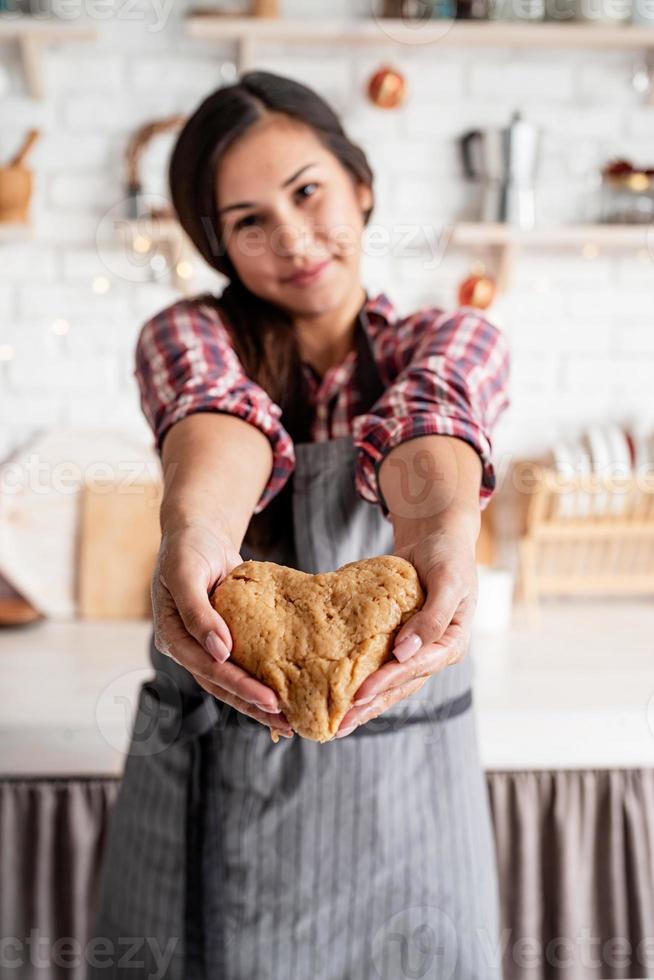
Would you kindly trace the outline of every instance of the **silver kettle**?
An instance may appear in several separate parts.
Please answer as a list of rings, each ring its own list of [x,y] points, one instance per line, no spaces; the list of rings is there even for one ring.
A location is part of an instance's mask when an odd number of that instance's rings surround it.
[[[468,131],[460,137],[459,142],[464,173],[468,179],[482,181],[482,199],[480,220],[487,222],[502,222],[526,229],[534,227],[536,222],[535,185],[540,144],[540,130],[523,120],[519,112],[514,112],[509,125],[503,128]]]

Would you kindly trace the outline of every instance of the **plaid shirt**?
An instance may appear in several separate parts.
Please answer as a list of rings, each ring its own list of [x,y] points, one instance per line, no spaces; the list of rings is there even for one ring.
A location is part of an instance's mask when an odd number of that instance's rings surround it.
[[[322,441],[351,434],[358,451],[355,478],[356,490],[361,497],[387,511],[378,489],[377,474],[383,458],[394,446],[419,435],[440,434],[461,438],[478,451],[483,467],[479,507],[484,510],[496,486],[496,477],[491,458],[491,430],[508,404],[509,351],[504,335],[474,308],[464,306],[451,315],[436,307],[425,308],[400,319],[386,293],[365,300],[376,363],[386,390],[369,411],[361,414],[354,376],[356,353],[353,348],[340,364],[332,366],[321,379],[309,364],[303,363],[315,411],[311,440]],[[258,427],[269,438],[273,451],[273,469],[254,511],[258,514],[280,490],[295,467],[293,441],[280,423],[281,411],[262,388],[247,377],[231,343],[227,330],[216,309],[189,298],[178,301],[144,323],[137,341],[135,376],[139,386],[142,409],[155,436],[154,448],[160,453],[165,434],[174,423],[196,411],[218,411],[235,415]]]

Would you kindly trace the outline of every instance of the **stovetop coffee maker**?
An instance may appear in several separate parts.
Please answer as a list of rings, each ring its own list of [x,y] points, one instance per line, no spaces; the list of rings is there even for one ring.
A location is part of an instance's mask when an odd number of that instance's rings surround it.
[[[482,197],[481,220],[487,222],[503,222],[525,229],[533,228],[536,221],[535,186],[540,140],[540,133],[537,128],[523,120],[519,112],[515,112],[508,126],[503,128],[467,131],[459,140],[459,144],[464,172],[467,178],[481,181],[483,186]]]

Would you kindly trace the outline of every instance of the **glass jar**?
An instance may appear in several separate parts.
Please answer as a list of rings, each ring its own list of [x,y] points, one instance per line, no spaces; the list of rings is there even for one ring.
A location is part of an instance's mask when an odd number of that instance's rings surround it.
[[[545,0],[489,0],[488,16],[490,20],[509,21],[540,21],[544,19],[545,13]]]
[[[457,5],[456,0],[384,0],[383,16],[387,17],[400,18],[404,20],[426,20],[444,18],[455,18]]]
[[[654,176],[640,171],[622,175],[603,175],[601,193],[601,221],[611,223],[638,224],[650,224],[654,219]]]

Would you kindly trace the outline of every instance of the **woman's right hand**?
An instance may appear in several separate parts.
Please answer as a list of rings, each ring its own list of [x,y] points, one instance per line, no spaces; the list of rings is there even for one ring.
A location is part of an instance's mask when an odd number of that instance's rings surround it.
[[[239,666],[228,659],[232,648],[232,638],[226,622],[210,604],[209,595],[215,584],[221,582],[242,560],[227,533],[195,522],[164,531],[151,586],[154,627],[154,642],[157,649],[188,670],[202,688],[218,699],[284,735],[291,736],[293,731],[279,706],[276,693]]]

